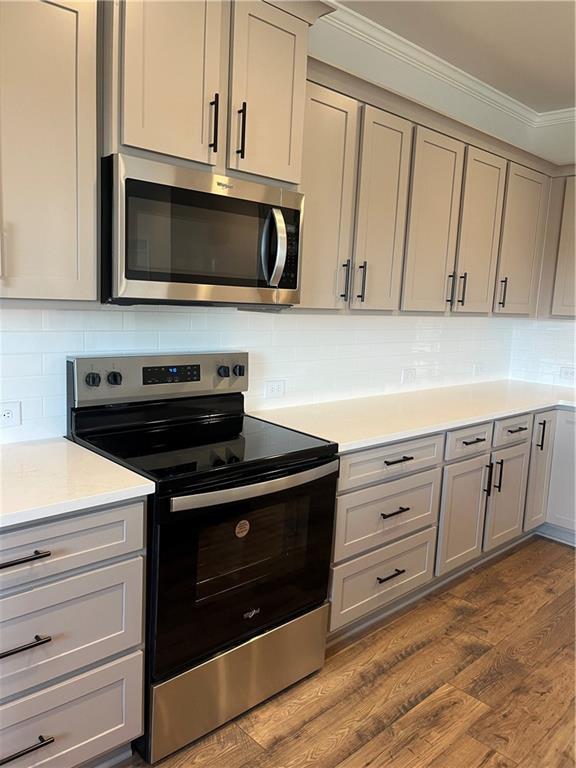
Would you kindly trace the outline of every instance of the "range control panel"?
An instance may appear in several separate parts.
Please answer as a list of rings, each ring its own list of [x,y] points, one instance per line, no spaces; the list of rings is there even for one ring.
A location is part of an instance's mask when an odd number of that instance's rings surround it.
[[[243,352],[215,352],[213,353],[149,355],[124,355],[100,357],[74,357],[67,360],[67,385],[69,406],[78,407],[99,404],[203,395],[246,391],[248,387],[248,354]]]

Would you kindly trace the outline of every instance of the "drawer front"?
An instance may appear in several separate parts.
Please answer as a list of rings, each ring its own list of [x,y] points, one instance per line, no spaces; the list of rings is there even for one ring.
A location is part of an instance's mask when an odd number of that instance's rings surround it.
[[[0,759],[6,759],[35,745],[40,747],[9,763],[13,768],[29,768],[40,765],[44,768],[74,768],[81,763],[127,743],[142,734],[142,651],[131,655],[26,697],[15,700],[0,707]],[[46,740],[41,746],[40,737]]]
[[[143,557],[137,558],[99,569],[0,599],[0,657],[10,651],[18,651],[0,658],[0,692],[2,697],[10,696],[135,646],[142,642],[143,584]]]
[[[37,579],[57,575],[78,567],[93,564],[141,549],[144,542],[144,508],[143,501],[110,509],[96,511],[3,533],[0,537],[0,589],[15,587]],[[28,560],[22,563],[14,562],[19,560]]]
[[[531,439],[533,424],[533,414],[526,414],[496,421],[494,426],[493,447],[502,447],[528,441]]]
[[[360,554],[418,530],[437,524],[442,470],[438,468],[344,495],[338,498],[336,517],[334,561],[338,562],[351,556]]]
[[[391,478],[410,474],[416,471],[436,466],[442,462],[444,439],[444,434],[427,437],[384,446],[378,448],[345,455],[341,457],[339,484],[338,489],[342,492],[366,486],[373,485]]]
[[[408,592],[432,580],[436,539],[436,528],[431,528],[413,535],[332,569],[331,612],[330,631],[334,630],[355,620],[370,612],[382,607]]]
[[[492,421],[483,424],[447,432],[445,454],[445,458],[447,461],[466,458],[484,453],[490,449],[492,443],[493,425]]]

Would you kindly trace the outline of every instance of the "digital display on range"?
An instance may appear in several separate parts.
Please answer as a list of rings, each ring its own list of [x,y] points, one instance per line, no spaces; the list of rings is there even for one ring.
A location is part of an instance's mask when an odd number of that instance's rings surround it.
[[[146,385],[171,383],[192,382],[200,381],[201,374],[200,365],[176,365],[172,366],[152,366],[143,368],[143,384]]]

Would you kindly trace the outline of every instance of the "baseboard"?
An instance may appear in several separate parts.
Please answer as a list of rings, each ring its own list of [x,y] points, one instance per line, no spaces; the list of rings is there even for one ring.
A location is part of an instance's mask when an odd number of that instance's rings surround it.
[[[484,564],[534,537],[536,533],[540,533],[540,528],[535,531],[530,531],[492,551],[481,556],[444,576],[434,577],[432,581],[397,600],[383,608],[329,634],[326,645],[328,649],[337,644],[349,642],[359,636],[366,634],[367,630],[380,624],[411,606],[428,595],[443,588],[448,584],[477,567]]]
[[[545,523],[533,531],[538,535],[561,543],[576,547],[576,532],[550,523]]]

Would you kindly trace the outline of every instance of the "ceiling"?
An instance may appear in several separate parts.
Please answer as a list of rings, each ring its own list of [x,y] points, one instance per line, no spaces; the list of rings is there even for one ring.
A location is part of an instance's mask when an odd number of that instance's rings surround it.
[[[575,107],[575,52],[576,2],[569,0],[406,0],[402,2],[383,0],[341,0],[340,5],[346,6],[372,21],[441,58],[539,113]]]

